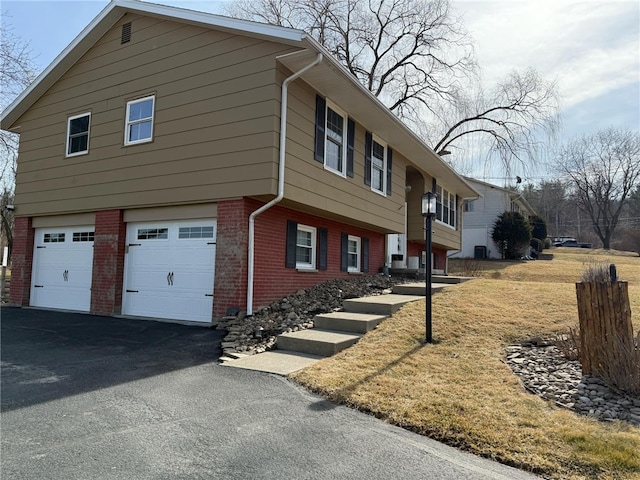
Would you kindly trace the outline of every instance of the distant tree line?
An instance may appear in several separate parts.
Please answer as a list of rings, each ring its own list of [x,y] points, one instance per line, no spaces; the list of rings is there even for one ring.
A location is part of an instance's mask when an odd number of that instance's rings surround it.
[[[640,133],[618,129],[607,129],[569,142],[558,151],[554,167],[559,179],[542,182],[538,185],[528,184],[524,186],[523,195],[540,216],[547,221],[548,233],[551,237],[565,236],[574,237],[581,241],[591,242],[604,248],[640,252]]]

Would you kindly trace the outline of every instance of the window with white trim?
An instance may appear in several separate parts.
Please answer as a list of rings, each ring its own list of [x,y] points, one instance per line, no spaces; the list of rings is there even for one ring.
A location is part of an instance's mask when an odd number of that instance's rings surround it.
[[[348,236],[347,245],[347,270],[350,272],[359,272],[361,263],[361,238],[353,236]]]
[[[346,142],[347,138],[346,131],[346,114],[333,105],[328,103],[326,109],[325,146],[325,168],[344,176],[346,171]]]
[[[376,192],[385,195],[386,189],[386,174],[387,170],[386,161],[386,145],[374,136],[373,138],[371,152],[371,189]]]
[[[457,212],[456,195],[438,185],[436,188],[436,197],[437,207],[436,220],[446,224],[456,229],[456,218]]]
[[[89,150],[89,141],[90,113],[85,113],[73,116],[68,118],[68,122],[66,148],[66,156],[69,157],[79,155],[87,154]]]
[[[127,102],[125,132],[125,145],[130,145],[152,141],[153,136],[154,106],[155,100],[155,96],[151,96]]]
[[[463,206],[463,210],[465,213],[470,212],[474,212],[475,210],[475,200],[468,200],[464,202]]]
[[[304,225],[297,225],[296,250],[296,269],[315,269],[316,263],[316,228]]]

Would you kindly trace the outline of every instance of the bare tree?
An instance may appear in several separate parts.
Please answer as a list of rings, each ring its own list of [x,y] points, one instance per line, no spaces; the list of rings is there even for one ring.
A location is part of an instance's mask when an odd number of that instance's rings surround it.
[[[432,101],[438,97],[452,99],[458,96],[459,80],[475,73],[475,62],[467,35],[459,19],[452,14],[448,0],[238,0],[229,5],[228,10],[231,15],[304,30],[326,47],[366,88],[383,100],[387,106],[401,117],[417,117],[423,108],[431,109]]]
[[[514,159],[522,165],[539,157],[539,148],[546,146],[546,139],[555,137],[559,129],[560,123],[558,114],[559,108],[558,88],[556,82],[546,82],[535,69],[530,68],[523,72],[513,71],[489,93],[481,89],[474,97],[460,97],[457,103],[444,106],[455,110],[452,115],[438,115],[438,120],[444,120],[444,129],[438,129],[438,138],[433,142],[435,152],[442,153],[457,147],[457,142],[461,137],[471,135],[480,136],[488,141],[488,151],[498,155],[507,169],[507,175]],[[447,122],[447,118],[458,119]]]
[[[3,13],[5,18],[0,33],[0,111],[5,109],[17,95],[23,91],[36,77],[36,68],[32,60],[29,44],[16,36],[6,22],[7,13]],[[18,135],[0,129],[0,245],[8,246],[11,251],[13,240],[13,212],[7,209],[7,205],[13,203],[13,198],[18,150]]]
[[[555,133],[557,125],[558,98],[556,83],[544,81],[533,68],[521,74],[514,72],[489,93],[479,88],[479,78],[471,41],[460,19],[452,11],[449,0],[236,0],[227,7],[228,13],[234,16],[304,30],[326,47],[359,81],[429,142],[437,153],[444,155],[454,148],[463,149],[466,140],[474,136],[488,139],[482,146],[485,151],[498,154],[506,167],[510,167],[515,158],[522,164],[539,143],[541,134]]]
[[[611,240],[628,197],[640,180],[640,133],[611,128],[572,141],[560,150],[557,165],[558,172],[569,181],[580,210],[589,216],[596,234],[606,250],[610,248]]]

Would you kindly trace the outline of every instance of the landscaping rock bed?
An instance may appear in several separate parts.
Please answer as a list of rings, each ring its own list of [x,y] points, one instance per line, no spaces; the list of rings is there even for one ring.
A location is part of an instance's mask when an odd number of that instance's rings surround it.
[[[506,362],[521,380],[526,390],[567,409],[605,421],[621,420],[640,427],[640,398],[634,398],[611,391],[600,379],[590,375],[582,375],[580,362],[567,360],[551,341],[533,339],[506,348]]]
[[[301,290],[258,310],[250,318],[240,311],[238,315],[224,317],[217,325],[217,329],[226,329],[228,334],[223,341],[222,346],[224,355],[233,356],[238,353],[245,354],[256,354],[274,348],[277,334],[285,333],[312,328],[314,315],[321,313],[328,313],[342,309],[342,300],[389,293],[393,286],[411,280],[401,277],[392,277],[381,275],[364,275],[341,279],[331,280],[310,288]]]

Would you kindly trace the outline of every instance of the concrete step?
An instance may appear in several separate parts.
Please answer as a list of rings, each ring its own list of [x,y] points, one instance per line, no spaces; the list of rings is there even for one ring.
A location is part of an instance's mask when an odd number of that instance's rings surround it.
[[[433,274],[432,277],[432,283],[455,284],[463,283],[474,278],[474,277],[449,276],[445,275],[437,275]]]
[[[282,334],[277,337],[276,345],[278,350],[298,352],[328,357],[333,355],[357,342],[363,336],[360,334],[321,330],[315,328],[301,331]]]
[[[408,283],[395,285],[393,288],[393,293],[400,295],[413,295],[417,296],[422,295],[424,299],[426,292],[426,282],[416,282],[414,283]],[[444,288],[450,286],[450,284],[440,283],[432,283],[431,287],[432,293],[438,292]]]
[[[341,311],[332,313],[315,315],[314,320],[314,328],[326,330],[340,331],[356,333],[365,333],[373,329],[383,320],[388,317],[385,315],[379,315]]]
[[[348,312],[376,314],[390,316],[407,303],[424,299],[424,292],[422,296],[392,294],[373,296],[344,300],[343,305],[344,310]]]

